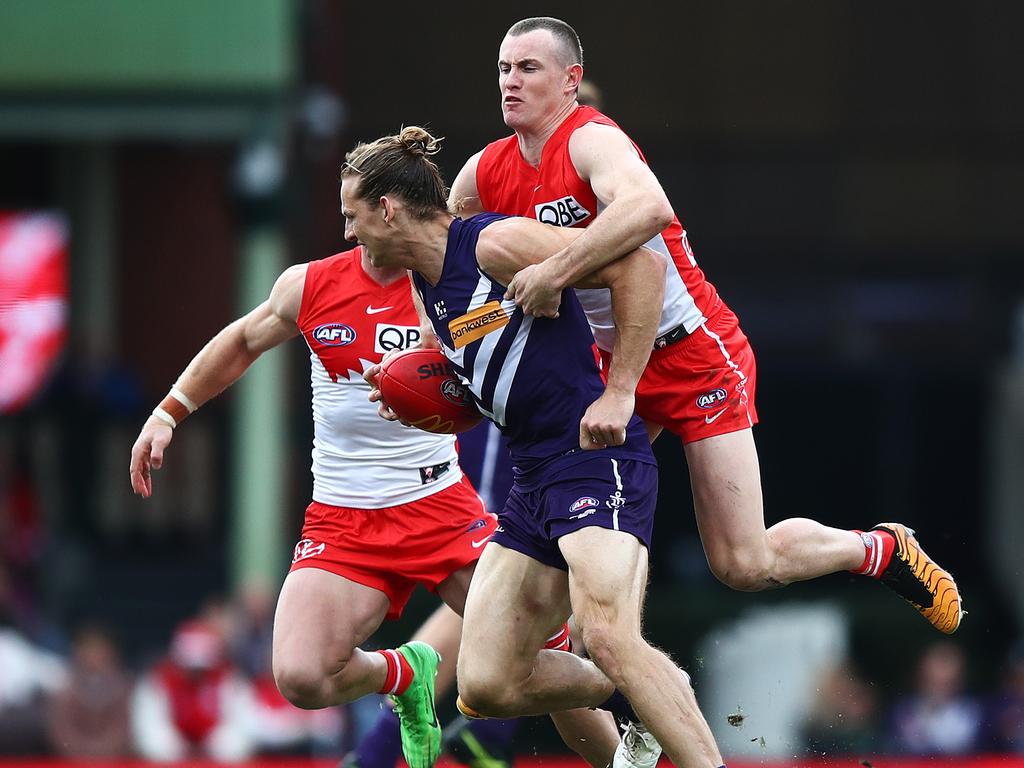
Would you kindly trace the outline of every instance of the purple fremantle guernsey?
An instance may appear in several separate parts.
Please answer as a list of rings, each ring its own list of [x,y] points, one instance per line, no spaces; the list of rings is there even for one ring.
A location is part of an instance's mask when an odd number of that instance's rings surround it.
[[[457,218],[452,221],[441,276],[435,287],[414,272],[413,278],[444,354],[474,394],[479,410],[497,425],[509,441],[509,448],[518,479],[556,458],[574,454],[595,454],[579,450],[579,423],[586,410],[605,390],[595,358],[593,335],[573,290],[563,291],[557,319],[528,317],[511,301],[503,298],[506,287],[486,274],[477,263],[476,246],[480,232],[493,222],[509,217],[486,212],[465,220]],[[602,449],[599,453],[614,458],[655,463],[642,421],[634,415],[628,425],[625,445]],[[559,468],[573,462],[558,461]]]

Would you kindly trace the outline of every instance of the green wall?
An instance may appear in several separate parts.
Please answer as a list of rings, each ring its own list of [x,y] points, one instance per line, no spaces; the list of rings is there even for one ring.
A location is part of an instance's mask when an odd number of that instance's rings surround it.
[[[162,90],[275,90],[286,86],[294,73],[293,29],[294,13],[288,0],[53,0],[4,0],[0,5],[0,90],[44,95],[49,92]]]

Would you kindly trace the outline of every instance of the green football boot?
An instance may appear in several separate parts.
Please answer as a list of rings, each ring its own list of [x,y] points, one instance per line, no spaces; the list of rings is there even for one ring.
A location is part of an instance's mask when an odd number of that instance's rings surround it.
[[[403,656],[412,668],[414,675],[413,682],[402,695],[392,695],[399,720],[403,755],[410,768],[433,768],[440,755],[441,747],[441,730],[434,707],[435,682],[440,656],[428,643],[412,641],[399,647],[396,651]]]

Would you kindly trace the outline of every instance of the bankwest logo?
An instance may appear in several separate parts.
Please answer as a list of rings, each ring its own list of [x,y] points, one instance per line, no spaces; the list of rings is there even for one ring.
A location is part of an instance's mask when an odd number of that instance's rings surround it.
[[[449,322],[448,326],[454,347],[458,349],[463,347],[508,324],[509,316],[497,300],[493,300],[472,311]]]
[[[535,218],[543,223],[564,227],[571,227],[583,221],[592,215],[590,211],[583,207],[571,194],[560,199],[535,205]]]

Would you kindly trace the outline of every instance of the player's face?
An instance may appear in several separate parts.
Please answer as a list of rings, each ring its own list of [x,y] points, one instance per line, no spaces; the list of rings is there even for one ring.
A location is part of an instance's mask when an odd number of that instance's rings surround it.
[[[559,47],[552,34],[546,30],[534,30],[525,34],[505,37],[499,49],[498,73],[502,112],[505,123],[513,130],[539,128],[564,106],[566,99],[574,99],[575,84],[570,85],[572,67],[562,63]]]
[[[345,220],[344,238],[351,242],[356,242],[363,245],[366,255],[374,266],[388,266],[385,255],[388,232],[384,219],[382,206],[373,206],[359,196],[359,176],[344,176],[341,186],[341,212]]]

